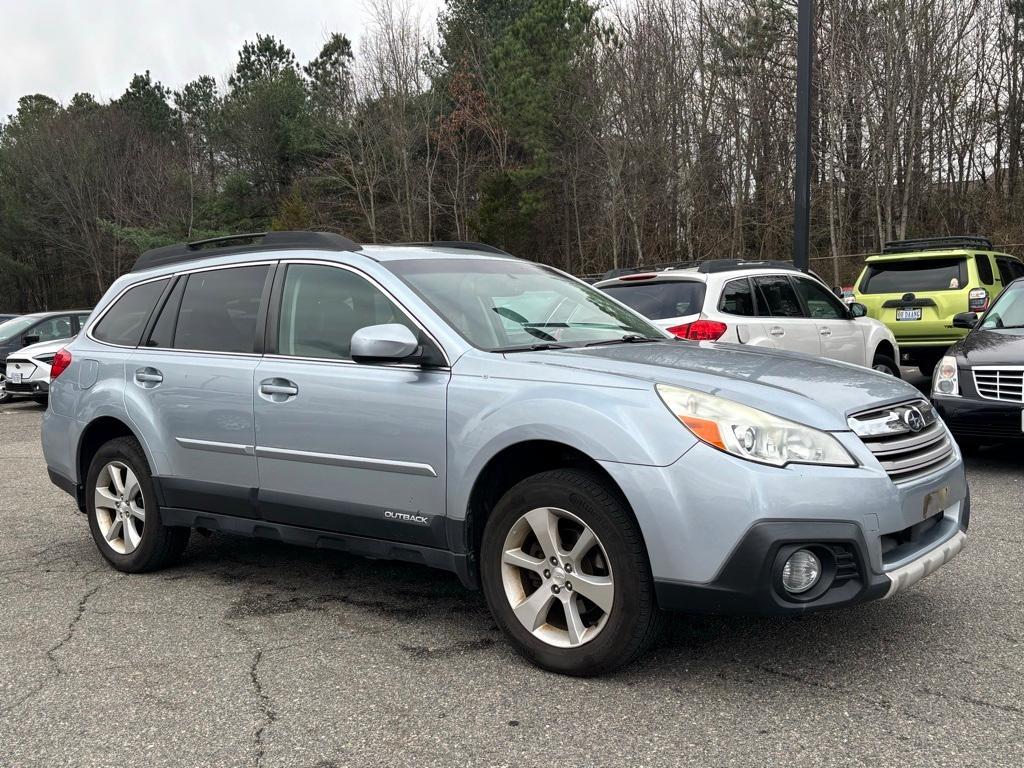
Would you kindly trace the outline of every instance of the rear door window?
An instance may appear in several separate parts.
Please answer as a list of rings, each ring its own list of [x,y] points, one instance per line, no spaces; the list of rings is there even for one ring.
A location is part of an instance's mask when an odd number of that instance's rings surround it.
[[[604,289],[609,295],[650,319],[661,320],[697,314],[702,311],[705,294],[705,284],[699,281],[689,280],[660,280],[644,283],[624,283],[608,286]]]
[[[860,287],[861,293],[870,294],[921,292],[949,290],[959,290],[967,286],[967,261],[965,257],[948,258],[910,259],[899,261],[883,261],[870,263]]]
[[[237,353],[253,353],[258,315],[269,266],[259,265],[199,272],[190,274],[182,296],[173,343],[175,349]]]
[[[1007,285],[1022,274],[1024,274],[1024,268],[1018,263],[1010,259],[1004,258],[997,258],[997,265],[1001,281],[1004,286]]]
[[[91,333],[99,341],[126,347],[134,347],[138,345],[150,317],[169,279],[162,279],[138,285],[130,289],[105,313]]]
[[[804,318],[803,310],[788,277],[780,276],[765,276],[752,278],[757,295],[757,301],[761,316],[789,318]]]

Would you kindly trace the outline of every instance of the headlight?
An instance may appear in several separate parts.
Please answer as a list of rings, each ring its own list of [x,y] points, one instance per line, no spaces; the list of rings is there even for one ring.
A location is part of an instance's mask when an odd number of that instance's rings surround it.
[[[957,361],[955,357],[951,356],[944,356],[935,370],[933,381],[933,394],[956,397],[960,396]]]
[[[856,462],[836,439],[831,435],[716,396],[668,385],[656,385],[657,392],[670,411],[702,442],[741,458],[780,467],[790,463],[830,465],[835,466],[857,466]]]

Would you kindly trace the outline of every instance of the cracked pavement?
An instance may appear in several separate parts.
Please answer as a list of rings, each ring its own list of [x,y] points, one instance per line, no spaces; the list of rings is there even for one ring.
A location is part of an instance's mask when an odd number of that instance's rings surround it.
[[[551,676],[518,659],[497,631],[479,595],[462,589],[454,576],[428,569],[218,535],[194,536],[182,564],[161,573],[125,577],[104,564],[70,498],[49,484],[38,443],[41,408],[31,403],[0,406],[0,766],[361,766],[766,766],[1019,766],[1024,764],[1024,460],[1019,449],[987,450],[968,460],[974,507],[970,540],[964,554],[910,591],[884,602],[796,619],[673,618],[663,642],[640,663],[610,678],[579,680]]]

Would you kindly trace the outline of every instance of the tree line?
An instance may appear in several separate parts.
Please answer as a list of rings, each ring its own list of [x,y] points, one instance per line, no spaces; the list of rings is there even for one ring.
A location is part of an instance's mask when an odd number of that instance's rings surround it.
[[[18,311],[88,305],[147,248],[181,240],[271,229],[333,230],[366,242],[477,239],[581,275],[646,263],[728,257],[787,258],[791,255],[795,103],[796,0],[632,0],[609,6],[586,0],[447,0],[437,19],[423,19],[398,1],[372,0],[371,19],[357,50],[343,34],[331,34],[314,60],[302,62],[271,33],[244,44],[225,83],[205,75],[172,91],[148,71],[134,76],[122,95],[105,103],[81,92],[64,105],[42,94],[26,95],[0,128],[0,309]],[[849,280],[860,261],[838,257],[875,251],[889,238],[982,232],[1001,242],[1024,242],[1024,28],[1024,0],[818,0],[815,61],[812,264],[827,280]]]

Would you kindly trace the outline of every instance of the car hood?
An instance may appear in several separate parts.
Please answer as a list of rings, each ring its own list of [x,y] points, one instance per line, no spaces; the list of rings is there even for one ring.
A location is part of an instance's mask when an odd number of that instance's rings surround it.
[[[551,365],[568,366],[651,382],[681,386],[724,397],[800,423],[826,430],[847,430],[847,416],[872,408],[923,397],[916,388],[898,379],[858,366],[821,359],[801,354],[733,344],[666,341],[527,353],[533,360]]]
[[[970,367],[988,365],[1024,365],[1024,329],[1005,329],[1003,330],[975,330],[951,348],[951,352],[963,361]]]

